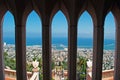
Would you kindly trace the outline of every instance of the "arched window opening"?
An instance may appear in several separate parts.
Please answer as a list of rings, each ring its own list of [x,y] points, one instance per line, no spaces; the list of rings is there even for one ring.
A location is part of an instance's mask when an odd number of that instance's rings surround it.
[[[67,54],[68,56],[68,26],[66,18],[62,12],[60,11],[58,11],[56,15],[54,17],[52,23],[52,78],[56,80],[60,80],[64,78],[65,80],[69,77],[67,76],[68,70],[68,66],[67,64],[68,58]]]
[[[15,73],[16,69],[16,61],[15,46],[15,29],[14,16],[10,13],[12,12],[7,11],[5,15],[4,14],[3,27],[3,46],[4,60],[4,64],[5,74],[5,78],[16,78],[16,71]]]
[[[32,11],[29,15],[27,19],[26,26],[26,66],[27,72],[33,72],[33,73],[31,76],[30,78],[27,74],[27,76],[29,79],[33,79],[37,77],[38,78],[41,80],[43,79],[43,75],[42,72],[43,74],[42,65],[42,29],[41,20],[40,18],[35,11]],[[36,75],[34,72],[36,72],[37,70],[38,74]],[[39,65],[38,66],[35,67],[35,65]],[[39,61],[39,64],[38,63]]]
[[[76,69],[77,73],[76,71],[77,80],[85,80],[86,78],[86,76],[88,72],[92,72],[92,62],[93,48],[93,24],[92,19],[88,12],[86,10],[80,17],[78,23],[78,29],[77,44],[77,60],[76,65],[77,69],[76,67],[77,71]]]
[[[102,66],[103,71],[108,70],[112,70],[113,72],[114,66],[114,59],[115,45],[115,23],[113,14],[110,12],[109,12],[105,19],[104,32],[104,47],[103,62],[103,68]],[[109,77],[113,76],[112,74],[111,76],[107,76]],[[105,76],[104,74],[103,77]]]

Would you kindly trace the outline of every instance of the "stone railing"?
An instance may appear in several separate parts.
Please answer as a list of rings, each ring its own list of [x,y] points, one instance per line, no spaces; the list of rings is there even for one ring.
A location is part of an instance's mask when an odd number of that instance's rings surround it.
[[[106,70],[102,72],[102,80],[113,80],[114,70],[115,69],[110,69],[112,70]]]
[[[115,69],[109,69],[111,70],[106,70],[102,72],[102,80],[113,80],[114,70]],[[92,73],[93,72],[88,72],[86,78],[86,80],[92,80],[92,75],[91,77]]]
[[[106,70],[102,71],[102,80],[113,80],[114,70],[115,69],[109,69],[111,70]],[[86,80],[92,80],[92,61],[88,60],[87,63],[88,68],[87,69],[87,73]]]
[[[39,67],[39,62],[35,60],[35,61],[32,62],[33,67],[32,71],[34,72],[27,72],[27,79],[30,80],[39,80],[39,69],[38,65]],[[6,80],[16,80],[16,70],[5,69],[4,72],[5,70],[5,74]]]
[[[4,69],[5,73],[6,80],[8,78],[10,78],[12,80],[16,80],[16,70]],[[32,74],[32,72],[27,72],[27,77],[30,78],[31,78]]]

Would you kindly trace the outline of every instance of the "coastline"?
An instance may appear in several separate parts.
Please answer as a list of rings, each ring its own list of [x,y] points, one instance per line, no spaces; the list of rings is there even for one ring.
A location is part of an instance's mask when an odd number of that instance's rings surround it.
[[[68,42],[67,37],[53,37],[51,40],[51,44],[53,48],[55,45],[56,49],[64,49],[60,47],[68,47]],[[93,42],[92,38],[79,38],[78,36],[77,43],[77,47],[80,48],[85,48],[89,49],[93,47]],[[42,47],[42,38],[40,37],[27,37],[26,40],[26,46],[31,46],[38,45]],[[104,50],[115,50],[115,40],[111,39],[105,39],[104,42]],[[4,37],[3,41],[7,43],[7,44],[11,44],[14,45],[15,43],[15,39],[12,37]]]
[[[59,44],[55,45],[57,44],[52,44],[51,49],[60,50],[65,50],[63,49],[68,48],[67,46],[62,44]],[[89,46],[77,46],[77,49],[93,49],[93,47]],[[26,47],[38,47],[42,48],[42,45],[37,44],[35,45],[27,45],[26,43]],[[102,50],[107,51],[115,51],[115,49],[114,48],[110,49],[112,48],[105,48]],[[3,45],[4,46],[14,46],[15,48],[15,44],[7,44],[5,41]]]

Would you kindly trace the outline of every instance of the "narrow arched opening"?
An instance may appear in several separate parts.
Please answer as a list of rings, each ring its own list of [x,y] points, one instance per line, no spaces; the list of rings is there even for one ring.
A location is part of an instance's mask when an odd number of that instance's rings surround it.
[[[4,14],[3,23],[3,46],[4,60],[4,66],[5,74],[5,78],[16,78],[16,61],[15,46],[15,26],[14,17],[10,11],[7,11],[5,15]]]
[[[56,80],[61,80],[62,78],[67,79],[68,77],[67,72],[68,74],[68,63],[67,65],[68,59],[68,55],[67,57],[68,53],[68,26],[66,18],[62,12],[60,11],[58,11],[54,17],[52,21],[52,78]]]
[[[37,77],[41,80],[43,79],[43,71],[42,56],[42,28],[41,19],[35,11],[32,11],[28,16],[26,24],[26,66],[27,72],[33,72],[33,76],[32,74],[30,77],[27,75],[29,79],[33,78],[34,79],[34,77],[33,77],[35,72],[36,72],[36,69],[34,68],[37,68],[38,75],[34,75],[36,76],[35,78]],[[38,61],[39,63],[40,64],[36,67],[34,67],[34,62],[36,66]]]
[[[92,72],[92,64],[91,66],[92,62],[93,50],[93,24],[92,19],[88,12],[86,10],[80,17],[78,23],[78,29],[77,44],[77,64],[76,62],[77,68],[76,67],[77,71],[76,69],[77,76],[76,74],[77,77],[77,80],[85,80],[86,78],[87,73]]]
[[[104,50],[103,59],[103,63],[102,68],[105,74],[106,69],[107,70],[109,70],[111,72],[113,72],[108,74],[110,76],[102,75],[103,78],[108,77],[113,77],[114,62],[114,58],[115,48],[115,23],[113,14],[110,12],[109,12],[106,17],[105,19],[104,32]]]

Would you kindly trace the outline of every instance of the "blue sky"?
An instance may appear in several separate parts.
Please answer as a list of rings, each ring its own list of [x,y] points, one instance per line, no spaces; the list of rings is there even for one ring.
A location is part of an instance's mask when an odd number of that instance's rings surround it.
[[[68,35],[68,27],[67,20],[63,13],[60,11],[58,11],[53,18],[52,23],[52,37],[67,37]],[[36,11],[34,11],[30,13],[27,19],[26,24],[26,28],[27,36],[30,37],[41,37],[41,32],[42,30],[41,25],[42,27],[41,22],[41,20],[39,16],[34,12]],[[89,38],[93,37],[93,25],[91,16],[85,11],[81,16],[79,19],[78,24],[78,37],[82,37]],[[4,17],[3,28],[3,36],[6,37],[14,37],[15,32],[15,28],[14,19],[11,13],[9,12],[7,12]],[[105,30],[105,38],[110,39],[115,39],[115,25],[114,18],[111,12],[106,16],[104,28]]]

